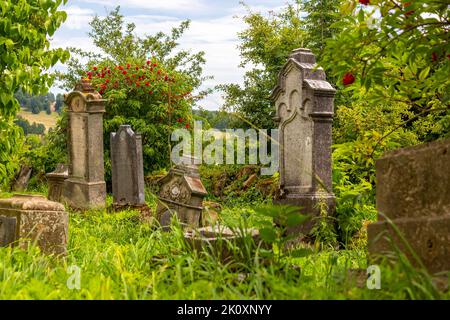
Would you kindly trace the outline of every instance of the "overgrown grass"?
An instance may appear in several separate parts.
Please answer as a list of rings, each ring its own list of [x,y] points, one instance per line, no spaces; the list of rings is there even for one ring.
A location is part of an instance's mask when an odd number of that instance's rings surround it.
[[[0,299],[7,299],[417,299],[450,298],[449,294],[430,290],[428,282],[418,272],[402,263],[394,267],[382,265],[381,290],[371,290],[357,287],[348,277],[348,269],[367,268],[366,253],[362,250],[323,250],[306,257],[294,258],[286,255],[280,260],[270,260],[259,258],[260,252],[242,255],[243,260],[225,263],[208,253],[192,251],[185,243],[180,229],[175,226],[173,232],[163,232],[157,227],[139,222],[137,212],[127,211],[111,214],[101,210],[82,213],[70,213],[70,235],[68,247],[68,255],[64,258],[56,258],[42,255],[36,247],[26,252],[18,249],[0,248]],[[237,224],[241,214],[245,212],[247,225],[256,223],[258,219],[248,218],[254,213],[250,208],[232,213],[233,209],[228,209],[228,224]],[[68,268],[73,265],[78,266],[81,272],[80,290],[70,289],[67,284],[73,274]]]

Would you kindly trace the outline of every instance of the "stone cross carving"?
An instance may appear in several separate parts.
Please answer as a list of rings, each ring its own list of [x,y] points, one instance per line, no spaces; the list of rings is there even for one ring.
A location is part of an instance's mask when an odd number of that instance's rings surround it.
[[[83,79],[75,88],[73,92],[69,93],[65,98],[65,102],[68,106],[69,120],[69,177],[64,183],[63,201],[66,201],[72,208],[79,209],[86,209],[105,206],[106,192],[106,185],[104,179],[103,130],[103,114],[105,110],[104,102],[100,94],[93,89],[88,80]]]
[[[277,86],[273,90],[271,97],[275,103],[276,113],[274,120],[279,124],[279,153],[280,189],[281,199],[276,200],[275,203],[297,205],[303,207],[303,213],[317,214],[316,205],[319,200],[325,201],[331,213],[334,209],[334,196],[332,192],[332,169],[331,156],[333,105],[335,90],[327,81],[323,69],[317,66],[315,57],[310,50],[301,48],[293,51],[280,73]],[[311,225],[304,227],[299,229],[308,229]]]
[[[117,133],[111,133],[111,153],[112,175],[112,183],[114,204],[117,206],[140,206],[145,204],[143,161],[142,146],[142,139],[140,134],[135,134],[129,125],[121,125]]]

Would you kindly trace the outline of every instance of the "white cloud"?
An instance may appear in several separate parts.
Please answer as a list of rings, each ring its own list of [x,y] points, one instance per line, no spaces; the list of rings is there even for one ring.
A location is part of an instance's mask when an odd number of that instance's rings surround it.
[[[192,17],[191,25],[179,41],[181,49],[187,49],[193,52],[204,51],[206,60],[204,75],[214,76],[214,80],[208,80],[204,83],[203,88],[212,88],[218,84],[229,83],[242,83],[245,70],[239,68],[240,56],[238,47],[239,43],[237,33],[246,27],[241,19],[235,18],[236,14],[241,18],[246,13],[246,9],[238,5],[238,1],[225,7],[221,3],[220,8],[211,4],[206,7],[201,0],[169,0],[157,1],[149,0],[145,1],[135,0],[124,1],[114,0],[78,0],[75,5],[65,9],[69,17],[63,28],[57,31],[52,42],[52,47],[63,47],[72,46],[80,48],[86,51],[95,51],[95,47],[87,36],[89,27],[88,23],[96,13],[92,9],[92,4],[103,5],[110,7],[118,5],[123,7],[160,10],[154,14],[147,15],[144,13],[136,15],[125,14],[125,22],[134,22],[136,26],[135,33],[140,36],[147,34],[153,34],[159,31],[167,33],[180,24],[183,19],[173,12],[186,11],[182,16]],[[198,105],[213,111],[219,109],[223,102],[220,92],[216,92],[204,100],[199,102]],[[275,6],[274,2],[266,1],[251,6],[252,11],[258,11],[265,14],[270,10],[279,9],[280,2]],[[223,10],[223,15],[219,18],[208,18],[203,14],[212,10],[216,10],[214,13],[217,17],[217,10]],[[74,29],[85,36],[70,37],[68,29]],[[201,10],[203,18],[192,18],[193,10]]]
[[[80,0],[81,2],[102,5],[110,7],[114,7],[119,5],[123,7],[137,8],[142,9],[163,10],[167,10],[183,12],[190,11],[205,10],[206,6],[199,0],[137,0],[129,0],[125,1],[117,0]]]
[[[63,25],[63,27],[72,30],[81,30],[87,27],[89,22],[95,14],[94,10],[89,9],[81,8],[77,6],[71,6],[63,9],[68,15],[67,19]]]

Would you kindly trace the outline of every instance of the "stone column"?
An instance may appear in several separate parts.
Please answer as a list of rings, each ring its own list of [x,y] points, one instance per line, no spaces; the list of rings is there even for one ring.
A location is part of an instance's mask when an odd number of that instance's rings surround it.
[[[323,69],[317,66],[315,57],[310,50],[301,48],[293,51],[280,73],[277,86],[273,90],[271,97],[275,103],[276,113],[275,120],[278,124],[280,156],[279,168],[280,172],[280,197],[274,200],[274,204],[290,204],[302,207],[301,213],[315,215],[320,214],[317,205],[320,200],[327,204],[329,215],[333,214],[335,206],[334,195],[332,191],[332,162],[331,157],[333,105],[335,90],[327,81]],[[307,233],[312,226],[312,222],[290,229],[294,233]]]
[[[88,80],[83,79],[80,83],[76,85],[74,91],[65,96],[65,102],[69,108],[69,178],[65,181],[63,198],[72,208],[82,210],[101,207],[105,207],[106,189],[104,178],[103,127],[103,114],[105,110],[104,102],[100,94],[93,89]]]
[[[145,204],[143,161],[142,146],[142,139],[140,134],[135,134],[129,125],[121,125],[117,133],[111,133],[111,153],[112,175],[112,182],[114,205],[115,207],[128,206],[141,206]]]

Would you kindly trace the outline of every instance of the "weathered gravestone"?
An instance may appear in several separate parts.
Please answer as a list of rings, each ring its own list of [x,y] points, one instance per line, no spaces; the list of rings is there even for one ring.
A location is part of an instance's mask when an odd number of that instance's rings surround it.
[[[69,120],[69,176],[64,185],[63,200],[67,202],[72,208],[79,209],[87,209],[105,206],[106,190],[106,185],[104,179],[103,128],[103,114],[105,111],[104,101],[100,94],[93,89],[88,80],[83,79],[75,88],[76,89],[65,97],[65,102],[68,106]]]
[[[275,102],[276,114],[275,119],[279,127],[279,147],[280,197],[274,200],[274,204],[288,204],[302,207],[301,212],[307,214],[318,215],[319,211],[317,207],[319,200],[327,204],[329,214],[333,214],[335,206],[335,198],[332,192],[332,167],[331,156],[333,105],[335,90],[327,81],[323,69],[316,65],[315,56],[307,49],[296,49],[291,54],[287,62],[280,72],[278,84],[273,91],[271,97]],[[307,233],[312,226],[311,222],[289,229],[293,233]]]
[[[195,163],[194,158],[188,157],[184,157],[183,164],[178,165],[171,169],[167,175],[160,180],[160,190],[158,198],[157,216],[162,226],[169,226],[173,215],[176,214],[181,224],[193,228],[199,227],[203,206],[203,198],[208,194],[201,181],[198,167]]]
[[[374,260],[381,255],[393,250],[390,240],[406,254],[414,265],[419,265],[388,219],[392,221],[427,269],[433,273],[450,270],[450,139],[397,150],[389,152],[376,162],[377,190],[377,209],[379,213],[378,222],[368,226],[369,254]]]
[[[18,246],[26,250],[30,244],[36,243],[44,253],[60,255],[66,253],[66,248],[68,237],[68,216],[63,205],[59,203],[50,201],[43,196],[27,195],[16,195],[11,198],[5,199],[0,199],[0,247],[11,246]]]
[[[112,174],[112,183],[114,203],[115,207],[130,206],[142,206],[145,204],[144,179],[143,165],[142,142],[140,134],[135,134],[129,125],[121,125],[117,133],[111,133],[111,152]]]
[[[56,169],[53,172],[46,174],[47,179],[48,183],[48,199],[57,202],[61,202],[61,197],[62,197],[65,180],[69,179],[68,178],[68,166],[64,164],[58,164]]]

